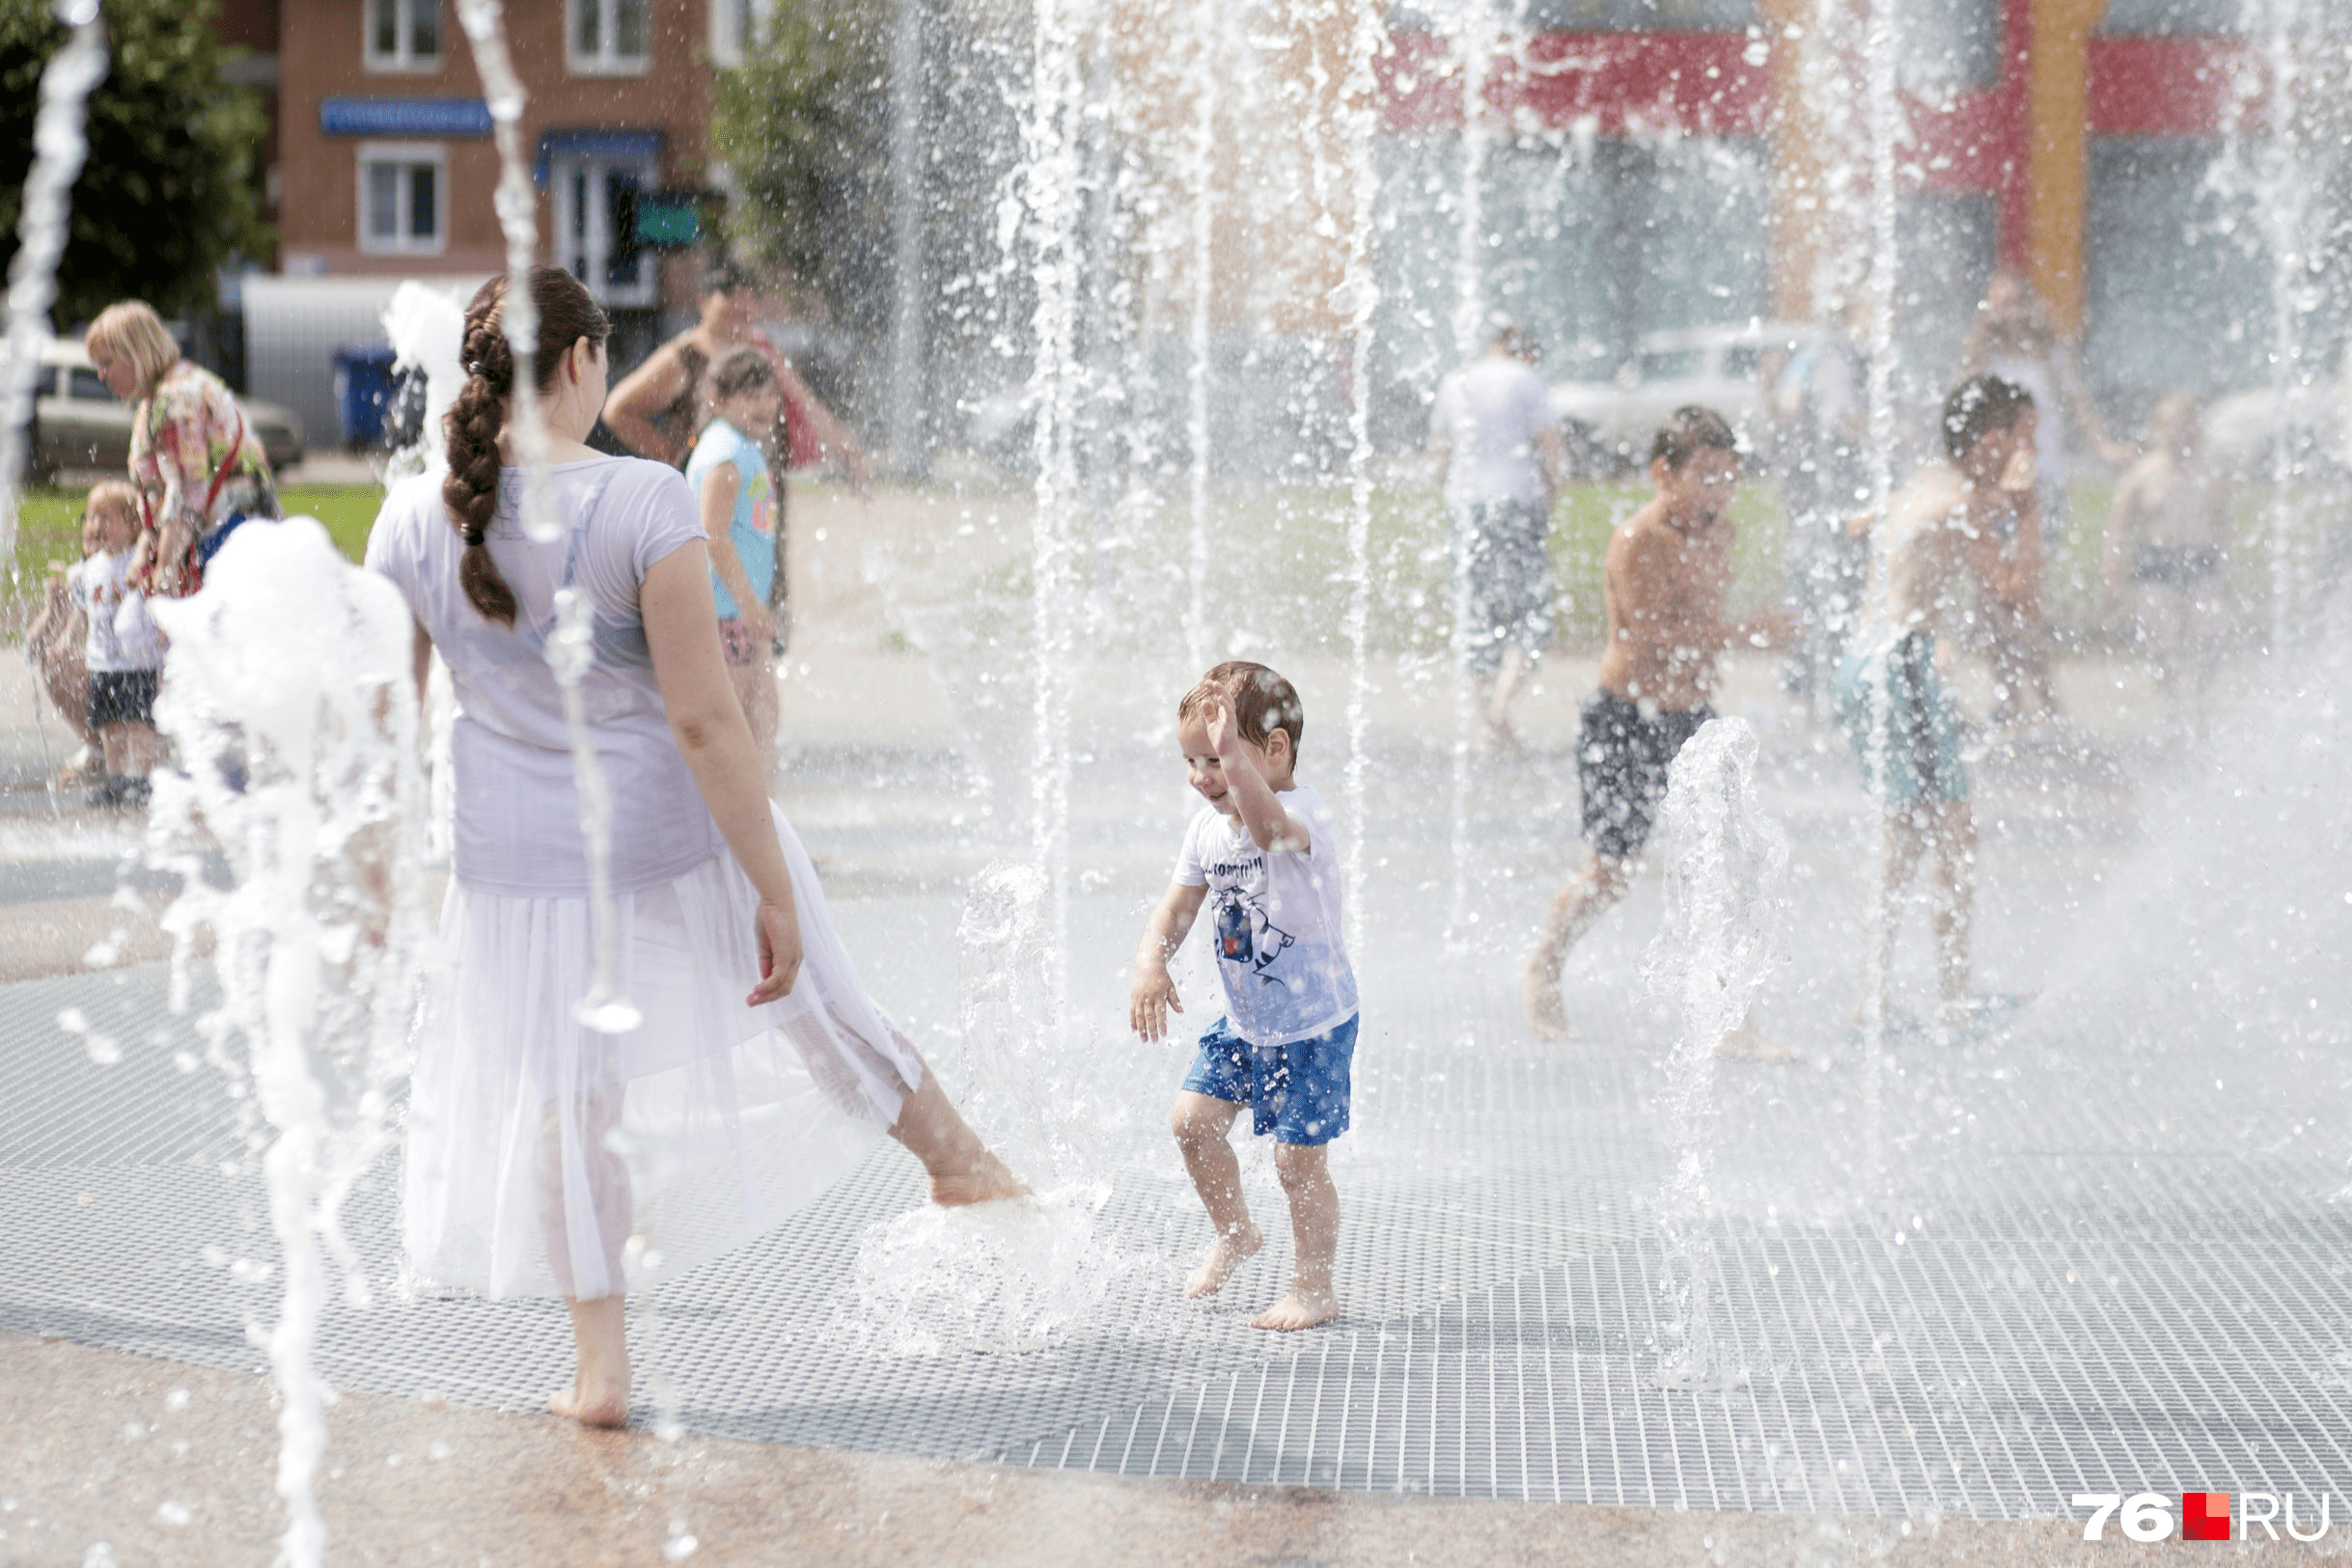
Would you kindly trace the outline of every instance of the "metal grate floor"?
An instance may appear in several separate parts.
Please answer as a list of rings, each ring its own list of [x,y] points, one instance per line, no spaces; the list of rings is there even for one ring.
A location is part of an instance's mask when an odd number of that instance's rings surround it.
[[[1678,1507],[2017,1517],[2063,1512],[2076,1490],[2320,1490],[2352,1469],[2352,1232],[2333,1154],[2255,1113],[2213,1113],[2214,1050],[2135,1048],[2123,1067],[2089,1073],[2100,1040],[2024,1031],[1950,1051],[1901,1039],[1884,1082],[1874,1177],[1868,1103],[1850,1046],[1791,1067],[1724,1066],[1709,1310],[1729,1376],[1697,1390],[1662,1386],[1663,1257],[1646,1208],[1667,1167],[1648,1101],[1662,1026],[1631,1001],[1586,1021],[1586,1041],[1542,1049],[1518,1030],[1508,964],[1494,960],[1429,981],[1409,964],[1369,963],[1356,1129],[1334,1152],[1345,1202],[1341,1324],[1283,1340],[1245,1328],[1289,1269],[1280,1225],[1217,1306],[1184,1304],[1175,1287],[1207,1229],[1170,1155],[1140,1159],[1114,1178],[1095,1236],[1127,1259],[1091,1319],[1032,1351],[899,1353],[860,1333],[844,1285],[869,1228],[918,1204],[914,1166],[890,1147],[786,1227],[661,1292],[644,1362],[674,1379],[687,1425],[707,1434],[1028,1465],[1290,1485]],[[0,1252],[0,1327],[208,1364],[258,1367],[248,1334],[273,1307],[259,1192],[237,1174],[234,1108],[213,1072],[175,1066],[192,1032],[162,1012],[163,977],[151,970],[0,987],[0,1202],[14,1244]],[[400,1298],[388,1165],[354,1197],[348,1219],[376,1286],[377,1306],[330,1309],[318,1360],[340,1386],[531,1410],[567,1370],[568,1334],[557,1305]],[[2229,1048],[2230,1102],[2345,1125],[2342,1087],[2247,1045]],[[97,1067],[54,1020],[69,1004],[126,1047],[120,1064]],[[1260,1215],[1281,1214],[1261,1157],[1245,1162]]]

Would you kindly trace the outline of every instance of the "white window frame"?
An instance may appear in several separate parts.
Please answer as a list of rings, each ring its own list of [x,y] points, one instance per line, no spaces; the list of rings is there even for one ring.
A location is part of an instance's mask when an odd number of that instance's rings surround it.
[[[622,0],[565,0],[565,46],[567,69],[573,75],[641,75],[650,69],[655,20],[655,0],[641,0],[646,12],[644,52],[634,56],[621,54],[617,48],[613,14]],[[581,14],[591,7],[599,14],[599,49],[594,54],[581,54],[577,45]]]
[[[436,143],[362,142],[357,150],[357,192],[355,232],[362,254],[413,256],[444,254],[448,247],[451,208],[447,144]],[[370,168],[387,164],[409,169],[425,164],[435,169],[435,231],[428,241],[409,236],[412,185],[403,179],[400,186],[398,233],[390,241],[373,235],[370,224]]]
[[[445,56],[441,46],[446,36],[447,17],[442,14],[442,0],[364,0],[362,24],[365,69],[374,73],[429,73],[439,70]],[[377,50],[375,33],[376,9],[382,4],[393,4],[399,14],[396,49],[388,54]],[[436,50],[429,56],[413,53],[414,15],[420,11],[430,11],[434,14]]]
[[[742,67],[750,50],[765,41],[775,0],[708,0],[709,42],[712,63],[723,69]]]
[[[605,183],[614,173],[636,173],[641,193],[658,188],[658,160],[649,156],[615,156],[593,153],[556,153],[549,160],[549,182],[555,206],[554,250],[556,261],[581,279],[598,304],[624,307],[650,306],[658,303],[659,256],[650,246],[640,250],[640,278],[634,286],[613,287],[603,274],[611,253],[610,206]],[[585,213],[582,209],[583,183],[587,184]]]

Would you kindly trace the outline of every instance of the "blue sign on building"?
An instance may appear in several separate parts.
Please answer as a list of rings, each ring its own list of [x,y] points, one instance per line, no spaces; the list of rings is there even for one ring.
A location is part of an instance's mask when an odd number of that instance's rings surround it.
[[[328,96],[319,103],[320,131],[327,136],[356,137],[363,136],[458,138],[489,138],[493,133],[493,121],[484,98],[463,98]]]

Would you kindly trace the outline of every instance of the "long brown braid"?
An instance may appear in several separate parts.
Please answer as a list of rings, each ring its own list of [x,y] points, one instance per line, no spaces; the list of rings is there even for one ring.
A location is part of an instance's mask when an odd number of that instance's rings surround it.
[[[496,515],[501,463],[498,443],[514,385],[514,362],[502,323],[509,278],[503,273],[483,285],[467,308],[460,359],[468,377],[443,420],[449,472],[441,491],[453,524],[465,541],[459,579],[470,603],[484,618],[512,626],[518,604],[490,554],[486,537]],[[558,266],[534,266],[529,281],[540,317],[533,366],[537,390],[548,392],[566,353],[583,338],[601,345],[609,332],[609,320],[576,278]]]

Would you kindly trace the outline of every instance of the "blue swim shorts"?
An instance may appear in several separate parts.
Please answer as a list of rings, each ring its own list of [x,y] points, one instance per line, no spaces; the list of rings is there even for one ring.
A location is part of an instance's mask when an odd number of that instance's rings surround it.
[[[1195,1060],[1181,1089],[1252,1108],[1254,1134],[1272,1134],[1283,1143],[1313,1146],[1327,1143],[1348,1129],[1352,1056],[1359,1019],[1351,1017],[1325,1034],[1276,1046],[1255,1046],[1231,1032],[1228,1019],[1219,1018],[1202,1038]]]

